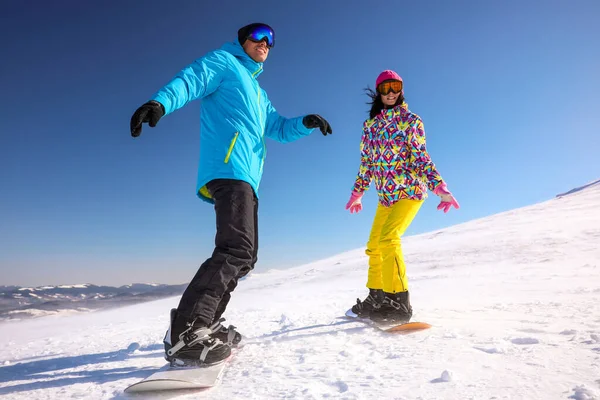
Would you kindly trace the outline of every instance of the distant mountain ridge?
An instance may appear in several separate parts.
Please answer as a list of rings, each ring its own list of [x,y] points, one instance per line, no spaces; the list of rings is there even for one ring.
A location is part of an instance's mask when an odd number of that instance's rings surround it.
[[[588,189],[595,186],[600,186],[600,178],[599,180],[593,181],[580,187],[575,188],[568,191],[567,192],[558,194],[556,197],[561,197],[565,196],[582,191],[586,189]]]
[[[78,312],[96,310],[127,305],[169,297],[181,295],[185,289],[186,284],[178,285],[154,284],[135,283],[118,287],[101,286],[90,284],[30,287],[10,286],[0,286],[0,320],[21,319],[56,314],[62,312]]]

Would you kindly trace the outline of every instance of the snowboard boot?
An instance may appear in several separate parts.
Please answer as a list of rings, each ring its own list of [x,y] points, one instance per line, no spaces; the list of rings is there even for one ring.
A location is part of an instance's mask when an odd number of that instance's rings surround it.
[[[412,316],[412,308],[410,304],[410,300],[409,291],[392,294],[394,293],[385,293],[385,297],[380,308],[372,315],[371,319],[378,321],[382,321],[398,323],[405,323],[409,322]]]
[[[240,344],[243,338],[241,334],[237,330],[235,326],[231,325],[227,327],[219,323],[221,322],[217,320],[218,326],[215,332],[211,334],[211,337],[218,339],[222,342],[228,344],[232,348],[240,347],[244,344]]]
[[[379,289],[369,289],[369,294],[364,301],[357,299],[357,304],[352,307],[351,311],[357,315],[362,318],[370,318],[371,314],[373,313],[381,307],[385,297],[383,290]]]
[[[176,309],[172,309],[170,314],[171,318],[171,322],[164,339],[165,355],[166,360],[170,362],[172,366],[197,366],[213,364],[223,361],[231,355],[231,346],[217,338],[211,336],[220,329],[223,319],[209,326],[205,326],[194,321],[188,321],[184,318],[179,316]]]

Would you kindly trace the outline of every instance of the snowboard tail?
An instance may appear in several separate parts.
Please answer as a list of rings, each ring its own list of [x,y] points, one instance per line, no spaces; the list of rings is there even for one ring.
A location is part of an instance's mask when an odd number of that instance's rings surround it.
[[[430,324],[423,322],[407,322],[387,328],[383,328],[384,331],[387,332],[402,334],[408,334],[416,331],[420,331],[425,330],[431,328]]]
[[[128,393],[188,389],[205,389],[213,387],[218,383],[226,365],[227,360],[211,365],[195,367],[171,367],[168,365],[144,379],[127,387],[124,391]]]
[[[423,322],[400,322],[387,321],[377,322],[367,318],[362,318],[350,310],[348,310],[345,315],[349,318],[354,319],[371,325],[385,332],[399,334],[408,334],[419,331],[425,330],[431,328],[430,324]]]

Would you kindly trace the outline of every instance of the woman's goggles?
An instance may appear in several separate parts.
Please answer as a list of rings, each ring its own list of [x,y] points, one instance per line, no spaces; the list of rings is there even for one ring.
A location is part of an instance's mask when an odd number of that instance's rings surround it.
[[[383,82],[377,86],[377,92],[383,95],[387,95],[391,92],[395,93],[399,93],[402,92],[403,86],[403,82],[401,81],[394,80],[392,81],[387,81]]]

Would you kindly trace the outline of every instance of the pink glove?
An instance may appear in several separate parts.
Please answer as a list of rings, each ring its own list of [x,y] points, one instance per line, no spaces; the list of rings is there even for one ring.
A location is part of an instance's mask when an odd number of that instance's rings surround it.
[[[447,184],[443,183],[437,187],[433,192],[441,198],[441,202],[437,207],[438,210],[443,210],[446,214],[453,205],[456,209],[460,208],[459,204],[450,191],[449,192],[446,185]]]
[[[349,200],[345,207],[347,210],[349,209],[351,213],[357,213],[361,211],[362,209],[362,200],[361,200],[364,193],[358,193],[354,191],[353,191]]]

